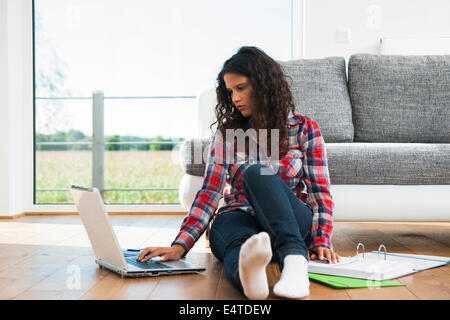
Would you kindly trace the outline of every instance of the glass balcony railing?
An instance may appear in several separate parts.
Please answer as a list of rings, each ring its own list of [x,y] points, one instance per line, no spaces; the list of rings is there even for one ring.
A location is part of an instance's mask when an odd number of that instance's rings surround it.
[[[109,197],[109,203],[160,203],[178,203],[178,195],[155,197],[161,201],[146,198],[141,195],[134,197],[121,197],[117,194],[125,192],[136,194],[140,192],[150,192],[177,193],[177,186],[182,173],[181,166],[175,163],[173,154],[185,139],[180,138],[175,141],[144,141],[138,140],[116,141],[108,141],[104,131],[105,124],[104,111],[105,100],[152,99],[196,99],[196,96],[153,96],[105,97],[101,91],[95,91],[91,97],[36,97],[36,100],[92,100],[92,136],[86,141],[35,141],[35,153],[46,149],[55,149],[55,147],[65,147],[69,150],[76,148],[91,152],[89,156],[84,152],[82,161],[68,155],[64,158],[60,157],[59,162],[71,162],[65,165],[66,169],[62,168],[50,174],[62,176],[55,183],[40,183],[50,178],[43,169],[40,173],[36,167],[42,163],[43,168],[45,161],[38,157],[35,169],[35,178],[39,173],[35,189],[35,204],[56,204],[72,202],[70,197],[60,197],[48,198],[36,197],[36,193],[68,193],[70,184],[86,184],[98,188],[104,198],[105,193],[114,194],[114,196]],[[134,160],[129,157],[135,157],[142,149],[153,150],[153,146],[171,146],[165,149],[171,151],[172,155],[165,154],[163,159],[152,159],[139,156]],[[72,167],[76,171],[75,167],[81,162],[86,162],[83,169],[78,170],[84,172],[84,178],[63,178]],[[121,162],[121,164],[115,163],[114,167],[120,169],[110,169],[105,163],[109,154],[115,154],[111,151],[135,150],[123,157],[111,156],[109,163]],[[159,171],[142,169],[142,164],[154,161],[160,167]],[[59,160],[55,159],[46,166],[51,167]],[[138,168],[131,173],[129,167]],[[149,176],[148,182],[144,181],[145,175]],[[144,179],[135,179],[135,175]],[[128,179],[122,177],[128,175]],[[163,169],[162,164],[166,165]],[[172,163],[168,165],[171,159]]]

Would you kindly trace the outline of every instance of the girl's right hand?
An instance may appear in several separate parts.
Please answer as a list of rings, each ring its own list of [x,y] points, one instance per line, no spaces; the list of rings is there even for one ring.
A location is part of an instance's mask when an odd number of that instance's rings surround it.
[[[143,250],[136,260],[139,262],[145,262],[154,257],[159,256],[161,257],[161,261],[174,260],[178,260],[185,254],[185,249],[181,245],[175,244],[170,247],[148,247]]]

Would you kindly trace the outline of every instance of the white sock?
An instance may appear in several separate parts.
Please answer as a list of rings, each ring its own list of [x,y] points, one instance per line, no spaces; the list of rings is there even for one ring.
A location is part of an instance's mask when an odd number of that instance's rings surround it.
[[[265,232],[261,232],[255,235],[254,235],[248,239],[242,244],[239,255],[239,276],[244,290],[244,294],[250,299],[266,299],[269,293],[269,289],[266,271],[266,267],[271,260],[272,254],[270,239],[269,235]]]
[[[308,263],[304,256],[300,255],[287,255],[284,259],[284,265],[281,276],[280,280],[276,283],[273,289],[274,293],[278,296],[287,298],[296,299],[305,297],[309,295]]]

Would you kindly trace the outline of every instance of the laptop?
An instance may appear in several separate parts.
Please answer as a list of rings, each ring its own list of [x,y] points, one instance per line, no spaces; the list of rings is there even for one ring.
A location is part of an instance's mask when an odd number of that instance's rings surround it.
[[[135,249],[121,250],[120,246],[115,233],[106,213],[101,195],[97,188],[72,185],[70,190],[93,249],[95,257],[95,261],[99,266],[110,270],[124,277],[140,277],[181,274],[190,273],[198,273],[206,270],[206,268],[181,260],[173,261],[166,261],[162,262],[160,257],[153,258],[143,263],[135,260],[144,249]]]

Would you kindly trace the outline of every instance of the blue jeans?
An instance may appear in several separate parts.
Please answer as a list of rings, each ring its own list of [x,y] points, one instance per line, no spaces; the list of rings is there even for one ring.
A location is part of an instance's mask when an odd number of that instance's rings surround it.
[[[224,272],[228,281],[243,294],[243,289],[239,277],[239,252],[242,244],[250,237],[262,231],[267,232],[270,236],[273,255],[272,261],[277,262],[282,270],[285,255],[297,254],[302,255],[308,260],[308,247],[311,241],[312,212],[293,192],[277,174],[269,175],[260,175],[262,164],[252,164],[245,170],[243,180],[243,188],[245,196],[254,209],[256,216],[237,210],[225,212],[217,216],[212,224],[209,236],[211,250],[217,259],[224,263]]]

